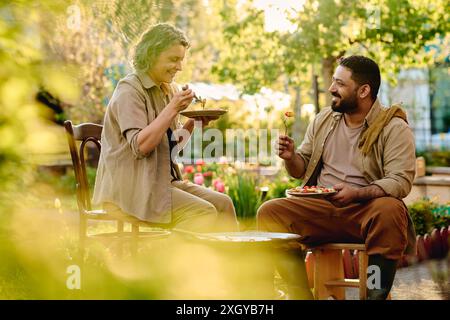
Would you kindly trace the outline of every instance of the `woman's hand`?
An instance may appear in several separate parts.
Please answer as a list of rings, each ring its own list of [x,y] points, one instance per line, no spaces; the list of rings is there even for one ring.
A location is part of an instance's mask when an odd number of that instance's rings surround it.
[[[173,109],[177,113],[187,108],[192,101],[194,97],[194,92],[190,89],[186,89],[175,93],[171,100],[167,106],[168,108]]]

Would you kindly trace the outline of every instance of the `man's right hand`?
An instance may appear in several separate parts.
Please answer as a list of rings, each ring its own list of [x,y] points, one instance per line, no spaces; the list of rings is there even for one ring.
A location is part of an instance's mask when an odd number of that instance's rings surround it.
[[[293,159],[295,154],[294,145],[294,140],[289,137],[285,135],[280,135],[277,144],[277,148],[279,157],[283,159],[288,161]]]
[[[192,101],[194,97],[194,92],[190,89],[186,88],[188,89],[180,91],[176,93],[175,93],[168,105],[168,107],[174,109],[177,113],[187,108]]]

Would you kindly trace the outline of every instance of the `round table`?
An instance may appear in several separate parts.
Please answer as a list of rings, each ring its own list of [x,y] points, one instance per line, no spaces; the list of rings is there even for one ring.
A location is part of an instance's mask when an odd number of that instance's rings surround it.
[[[285,249],[292,249],[291,243],[297,243],[301,237],[298,234],[255,231],[229,232],[205,233],[198,233],[181,230],[172,230],[174,234],[179,234],[188,240],[193,242],[199,245],[206,246],[214,251],[221,261],[221,266],[226,270],[225,281],[231,285],[235,290],[230,298],[249,299],[276,299],[279,294],[276,292],[275,279],[275,264],[277,257],[277,253],[281,252]]]

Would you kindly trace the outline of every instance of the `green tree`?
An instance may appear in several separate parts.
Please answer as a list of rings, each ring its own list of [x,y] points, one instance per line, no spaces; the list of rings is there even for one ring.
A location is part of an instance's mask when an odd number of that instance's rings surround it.
[[[251,6],[241,8],[238,16],[235,3],[230,1],[222,16],[225,22],[224,34],[230,53],[224,50],[214,70],[224,79],[228,77],[233,80],[237,79],[236,74],[247,71],[245,66],[251,65],[255,67],[250,77],[241,76],[239,80],[244,90],[252,92],[271,82],[283,81],[283,76],[303,81],[298,72],[306,72],[309,66],[321,71],[321,86],[325,91],[329,86],[337,58],[344,55],[357,53],[370,56],[380,63],[384,75],[393,74],[403,67],[425,65],[433,61],[433,55],[423,51],[423,46],[447,35],[449,24],[449,16],[445,1],[381,0],[370,0],[365,2],[332,0],[320,0],[316,1],[305,1],[304,6],[290,17],[296,28],[293,33],[271,32],[261,32],[262,20],[258,18],[262,13]],[[253,37],[253,43],[264,42],[264,47],[258,46],[250,47],[252,53],[242,54],[238,48],[248,49]],[[268,59],[269,65],[263,60],[258,61],[262,66],[253,60],[257,57],[266,57],[273,53],[273,48],[277,48],[275,52],[276,59]],[[329,104],[330,98],[327,93],[325,102]],[[228,62],[234,60],[234,65]],[[253,53],[254,50],[263,52]]]
[[[65,101],[69,103],[65,108],[66,116],[76,122],[102,122],[106,104],[111,95],[118,80],[132,70],[129,60],[132,47],[138,41],[139,37],[150,25],[160,22],[172,23],[186,32],[191,41],[191,48],[188,53],[184,69],[176,81],[182,83],[197,81],[212,81],[215,77],[210,71],[214,58],[218,53],[215,45],[220,42],[220,21],[214,7],[206,6],[203,1],[191,0],[158,0],[148,1],[116,0],[109,2],[93,0],[79,0],[71,4],[79,9],[80,23],[68,29],[66,21],[74,12],[67,14],[56,14],[41,23],[42,28],[47,30],[43,41],[48,54],[61,65],[62,69],[71,76],[81,93],[77,100]]]
[[[228,5],[221,8],[221,17],[225,23],[223,31],[223,36],[226,46],[222,45],[219,55],[220,59],[217,64],[213,67],[212,71],[218,74],[221,80],[226,81],[230,81],[238,85],[246,93],[254,94],[264,86],[268,86],[274,84],[285,71],[284,66],[280,64],[280,60],[283,55],[283,47],[280,42],[280,37],[275,33],[267,33],[264,29],[264,12],[249,6],[246,7],[247,14],[243,19],[239,19],[239,15],[236,9]]]
[[[221,35],[221,22],[215,1],[206,2],[197,0],[163,0],[143,1],[126,0],[122,1],[116,0],[109,6],[108,12],[106,17],[110,24],[113,32],[117,34],[121,34],[123,41],[122,46],[128,48],[137,41],[139,36],[143,32],[152,24],[159,22],[168,22],[173,24],[185,31],[191,41],[191,47],[188,53],[184,70],[178,82],[201,81],[212,81],[214,76],[210,72],[214,58],[218,53],[218,46],[222,42]]]

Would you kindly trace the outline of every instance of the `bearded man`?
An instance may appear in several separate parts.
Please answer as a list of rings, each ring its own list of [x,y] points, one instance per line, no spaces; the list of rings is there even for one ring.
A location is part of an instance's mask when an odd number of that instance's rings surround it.
[[[263,204],[257,212],[259,230],[300,234],[303,245],[312,246],[332,242],[364,243],[369,257],[369,266],[374,265],[380,267],[381,283],[379,288],[368,288],[368,299],[386,299],[392,287],[397,264],[404,254],[415,248],[415,231],[406,207],[402,200],[410,192],[415,174],[415,153],[414,136],[407,122],[405,113],[397,104],[385,109],[377,98],[381,79],[378,65],[371,59],[361,56],[342,57],[334,73],[329,91],[333,97],[331,106],[322,110],[309,125],[303,143],[295,150],[293,138],[281,135],[278,142],[278,151],[290,176],[304,180],[302,186],[318,185],[324,187],[334,187],[338,194],[321,198],[301,197],[274,199]],[[299,251],[290,254],[289,260],[280,259],[277,266],[280,273],[287,281],[292,295],[300,299],[312,298],[307,282],[303,256]]]

